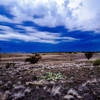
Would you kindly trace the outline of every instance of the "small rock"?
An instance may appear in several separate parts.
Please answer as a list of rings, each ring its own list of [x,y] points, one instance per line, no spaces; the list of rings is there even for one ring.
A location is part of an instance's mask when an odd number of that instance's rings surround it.
[[[20,76],[19,79],[21,80],[23,77]]]
[[[83,96],[84,100],[94,100],[94,98],[88,93],[87,93],[83,94]]]
[[[52,91],[51,89],[51,93],[54,97],[56,95],[60,95],[62,93],[60,92],[61,86],[53,86]]]
[[[12,97],[13,97],[13,100],[23,99],[25,95],[24,92],[17,92],[19,93],[14,93]]]
[[[0,80],[0,86],[3,85],[3,81]]]
[[[47,84],[47,82],[43,80],[38,81],[28,82],[26,82],[26,85],[36,85],[34,86],[39,85],[37,86]]]
[[[54,85],[56,83],[53,81],[49,81],[51,82],[49,83]]]
[[[5,91],[5,93],[3,95],[1,92],[0,96],[0,100],[7,100],[8,96],[11,94],[10,91]]]
[[[19,81],[18,80],[17,85],[21,85],[21,81]]]
[[[67,94],[70,95],[71,95],[79,99],[81,98],[81,97],[76,90],[72,89],[70,89]]]
[[[44,86],[43,89],[46,90],[47,88],[47,86]]]
[[[64,100],[74,100],[74,97],[71,95],[65,95],[64,98]]]
[[[19,86],[15,86],[14,89],[15,93],[17,91],[24,91],[25,89],[26,88],[22,85],[17,85]]]
[[[24,92],[25,92],[25,95],[27,95],[31,93],[31,89],[30,88],[26,88]]]
[[[29,93],[31,92],[31,89],[30,88],[26,88],[25,90],[25,94],[26,92]]]
[[[13,88],[12,87],[12,83],[13,82],[9,81],[5,84],[4,84],[3,88],[6,90]]]

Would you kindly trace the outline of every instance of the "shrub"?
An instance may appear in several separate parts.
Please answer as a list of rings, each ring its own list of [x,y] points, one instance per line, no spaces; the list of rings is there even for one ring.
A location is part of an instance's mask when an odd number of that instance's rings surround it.
[[[93,53],[91,52],[87,52],[86,54],[85,52],[85,57],[89,60],[93,55]]]
[[[41,58],[42,57],[38,54],[34,54],[36,55],[30,56],[28,59],[27,57],[25,61],[28,62],[32,63],[33,64],[37,63]]]
[[[98,59],[94,61],[93,64],[95,66],[100,65],[100,59]]]
[[[63,73],[57,72],[59,73],[46,72],[45,75],[40,77],[40,79],[45,79],[49,81],[52,80],[53,81],[65,79],[65,77],[61,74]]]
[[[40,58],[40,54],[36,53],[35,56],[39,56]]]

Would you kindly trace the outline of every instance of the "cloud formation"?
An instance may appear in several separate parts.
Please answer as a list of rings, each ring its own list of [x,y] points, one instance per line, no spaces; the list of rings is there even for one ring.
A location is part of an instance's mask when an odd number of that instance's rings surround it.
[[[100,32],[100,24],[98,20],[100,20],[100,5],[99,7],[100,1],[98,0],[0,0],[0,6],[3,6],[8,13],[14,17],[12,18],[8,18],[8,17],[1,14],[0,15],[0,22],[6,22],[15,24],[17,28],[20,28],[26,31],[26,34],[22,34],[16,30],[16,31],[10,27],[6,26],[0,26],[0,29],[3,29],[3,31],[0,31],[0,39],[2,40],[17,39],[27,41],[37,42],[36,41],[48,43],[57,43],[60,41],[71,40],[78,40],[72,37],[63,37],[62,38],[61,33],[58,33],[42,32],[32,27],[28,27],[22,26],[22,23],[26,21],[30,21],[40,26],[52,27],[63,26],[70,31],[80,30],[81,31],[89,31]]]
[[[23,34],[14,30],[14,29],[7,26],[0,26],[1,30],[2,28],[0,36],[0,40],[4,40],[8,41],[14,39],[18,40],[22,40],[26,42],[34,42],[49,43],[56,44],[62,41],[69,41],[69,42],[74,40],[78,40],[77,39],[70,37],[61,37],[61,34],[59,33],[55,33],[45,32],[41,32],[37,30],[32,27],[24,26],[17,25],[17,28],[21,28],[21,29],[25,30],[26,34]]]
[[[100,5],[99,7],[100,1],[98,0],[1,0],[0,3],[0,5],[2,5],[6,6],[10,13],[15,16],[13,20],[10,20],[16,23],[21,23],[23,21],[29,20],[34,22],[42,26],[55,27],[60,25],[64,25],[67,29],[72,30],[93,31],[97,32],[100,31],[100,23],[98,21],[100,18]],[[3,18],[6,20],[8,19]]]

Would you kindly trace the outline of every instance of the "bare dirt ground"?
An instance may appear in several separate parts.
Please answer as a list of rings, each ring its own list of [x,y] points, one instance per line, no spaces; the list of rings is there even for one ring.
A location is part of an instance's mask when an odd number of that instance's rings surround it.
[[[24,54],[20,53],[18,54],[1,54],[0,69],[0,100],[100,100],[100,66],[93,66],[93,61],[100,58],[100,53],[95,53],[92,58],[88,61],[85,57],[83,53],[71,53],[73,54],[65,53],[41,53],[42,59],[36,64],[31,64],[27,62],[25,62],[25,59],[34,54]],[[66,79],[62,80],[50,81],[45,80],[41,80],[39,77],[45,74],[45,72],[49,72],[56,73],[61,72],[65,77],[66,75]],[[9,66],[8,65],[9,63],[13,63]]]

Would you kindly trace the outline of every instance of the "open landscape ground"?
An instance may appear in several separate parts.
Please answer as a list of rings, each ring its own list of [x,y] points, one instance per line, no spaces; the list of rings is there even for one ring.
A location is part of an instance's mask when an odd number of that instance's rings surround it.
[[[0,63],[0,100],[100,100],[100,66],[93,66],[93,61],[97,60],[95,59],[100,59],[100,53],[95,53],[91,59],[89,60],[88,61],[84,54],[85,53],[40,53],[41,57],[41,59],[38,63],[34,64],[30,64],[29,62],[25,62],[25,59],[35,54],[30,53],[19,53],[7,54],[3,53],[1,54]],[[43,76],[47,73],[46,72],[54,73],[56,74],[60,72],[62,76],[66,77],[64,79],[50,80],[45,79],[41,79],[41,76]]]

